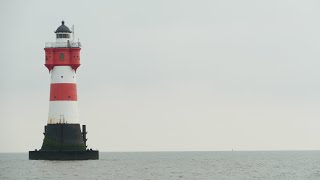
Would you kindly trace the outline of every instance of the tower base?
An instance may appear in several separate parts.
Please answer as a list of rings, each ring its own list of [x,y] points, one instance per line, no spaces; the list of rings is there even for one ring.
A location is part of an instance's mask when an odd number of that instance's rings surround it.
[[[86,130],[86,126],[84,125],[81,133],[80,124],[47,124],[45,127],[44,138],[42,146],[40,150],[29,151],[29,159],[32,160],[95,160],[99,159],[99,151],[97,150],[87,149],[86,140],[87,142],[86,134],[87,134]]]
[[[95,160],[99,159],[99,151],[95,150],[77,151],[51,151],[42,150],[38,151],[29,151],[29,159],[32,160]]]

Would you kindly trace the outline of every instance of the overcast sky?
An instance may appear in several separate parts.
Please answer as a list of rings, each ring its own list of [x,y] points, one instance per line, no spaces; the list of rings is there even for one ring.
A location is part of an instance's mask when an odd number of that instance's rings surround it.
[[[75,34],[80,40],[83,46],[81,52],[81,65],[77,72],[80,122],[87,125],[89,147],[103,151],[183,151],[238,150],[320,150],[320,0],[267,0],[263,1],[247,0],[157,0],[61,1],[51,1],[35,0],[28,1],[2,0],[0,4],[0,99],[0,152],[24,152],[40,148],[42,144],[44,126],[47,122],[49,99],[49,87],[50,81],[48,71],[44,65],[44,43],[55,41],[54,32],[64,19],[68,27],[75,25]]]

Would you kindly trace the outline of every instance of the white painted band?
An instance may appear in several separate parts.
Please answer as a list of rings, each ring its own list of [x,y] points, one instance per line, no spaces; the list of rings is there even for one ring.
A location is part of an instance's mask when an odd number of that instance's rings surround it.
[[[54,66],[54,67],[51,72],[51,84],[58,83],[76,83],[76,74],[74,69],[73,69],[69,66]]]
[[[49,109],[48,124],[67,123],[79,123],[78,103],[77,101],[50,101],[49,104]]]

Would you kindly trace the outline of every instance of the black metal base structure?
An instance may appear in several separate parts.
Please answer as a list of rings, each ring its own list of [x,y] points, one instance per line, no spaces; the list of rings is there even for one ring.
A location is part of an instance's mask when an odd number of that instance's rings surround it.
[[[41,149],[33,151],[29,151],[29,159],[32,160],[94,160],[99,159],[99,151],[90,149],[91,150],[87,149],[86,142],[87,141],[86,134],[87,134],[85,125],[84,124],[81,133],[80,124],[48,124],[45,128],[44,136],[45,135]]]
[[[99,159],[99,152],[96,150],[78,151],[45,151],[39,150],[41,151],[29,151],[29,159],[32,160],[95,160]]]

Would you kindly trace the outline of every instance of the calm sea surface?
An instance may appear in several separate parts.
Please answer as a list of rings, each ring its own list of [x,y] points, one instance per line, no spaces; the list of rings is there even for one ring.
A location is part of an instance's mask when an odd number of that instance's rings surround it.
[[[97,179],[126,180],[135,179],[139,180],[156,179],[166,180],[175,179],[193,179],[197,180],[206,179],[210,180],[215,179],[260,179],[320,179],[320,151],[271,151],[267,152],[143,152],[121,153],[100,153],[100,160],[78,161],[54,161],[28,160],[28,153],[18,153],[0,154],[0,179]]]

